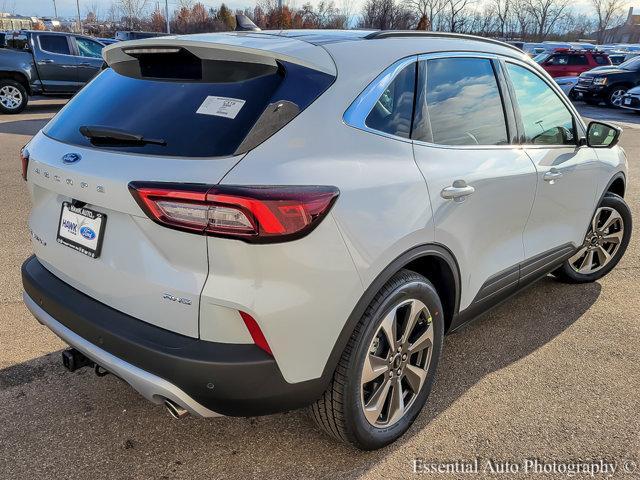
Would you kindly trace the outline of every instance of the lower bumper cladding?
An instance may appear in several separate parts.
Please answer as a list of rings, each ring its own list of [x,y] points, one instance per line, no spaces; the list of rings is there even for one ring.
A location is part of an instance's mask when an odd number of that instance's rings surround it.
[[[206,341],[178,334],[141,321],[109,307],[73,288],[48,271],[33,255],[22,265],[23,293],[24,303],[37,319],[70,345],[101,367],[121,378],[151,402],[161,404],[168,400],[183,408],[193,415],[202,417],[229,416],[251,416],[269,414],[304,407],[320,397],[328,381],[321,378],[298,383],[288,383],[283,377],[274,358],[254,344],[227,344]]]
[[[178,387],[159,377],[143,370],[109,353],[90,343],[57,321],[46,312],[25,292],[23,296],[24,303],[38,321],[52,330],[55,334],[96,363],[125,381],[145,398],[157,404],[163,404],[165,399],[169,399],[180,405],[194,415],[204,417],[221,416],[199,404]]]

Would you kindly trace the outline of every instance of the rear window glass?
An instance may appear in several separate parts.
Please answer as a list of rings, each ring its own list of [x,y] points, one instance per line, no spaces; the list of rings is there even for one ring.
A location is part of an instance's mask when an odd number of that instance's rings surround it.
[[[254,147],[283,126],[308,105],[334,81],[333,76],[293,64],[283,62],[269,74],[239,80],[216,83],[197,81],[142,79],[122,75],[110,68],[105,70],[77,95],[46,127],[45,134],[57,140],[74,145],[89,146],[116,151],[165,156],[198,157],[227,156],[242,152],[237,150],[242,144],[245,150]],[[82,134],[80,128],[89,126],[113,129],[161,142],[147,143],[93,141]],[[257,133],[252,130],[259,118],[261,127]],[[264,128],[265,123],[270,125],[269,129]]]
[[[587,55],[570,55],[569,58],[569,65],[588,65],[588,60],[586,56]]]
[[[70,55],[70,50],[68,42],[67,37],[62,35],[40,35],[39,40],[41,49],[48,52],[62,54]]]

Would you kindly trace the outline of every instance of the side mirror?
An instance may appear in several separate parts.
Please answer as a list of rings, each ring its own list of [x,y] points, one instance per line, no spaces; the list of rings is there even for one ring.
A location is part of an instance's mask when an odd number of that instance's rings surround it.
[[[616,145],[622,132],[622,129],[616,126],[611,125],[596,121],[589,122],[589,125],[587,131],[587,146],[594,148],[611,148]]]

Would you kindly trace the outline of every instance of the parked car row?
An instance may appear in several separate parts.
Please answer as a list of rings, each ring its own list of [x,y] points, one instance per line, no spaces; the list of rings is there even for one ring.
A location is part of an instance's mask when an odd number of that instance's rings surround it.
[[[61,32],[41,31],[19,31],[17,32],[0,32],[0,113],[11,114],[19,113],[26,107],[29,97],[35,95],[65,95],[74,94],[98,73],[103,65],[102,50],[105,46],[119,41],[140,39],[164,35],[156,32],[117,32],[117,38],[111,39],[90,37],[85,35]]]
[[[103,64],[102,54],[103,44],[95,39],[84,35],[45,31],[23,31],[16,35],[12,35],[11,43],[0,49],[0,113],[18,113],[26,107],[29,97],[36,94],[55,95],[75,93],[98,73]]]
[[[534,59],[546,71],[553,77],[579,76],[582,73],[601,66],[610,66],[612,63],[607,53],[599,51],[566,49],[562,48],[550,52],[537,55]]]
[[[557,78],[556,81],[569,97],[575,100],[581,100],[592,105],[599,105],[603,103],[611,107],[619,107],[634,110],[640,110],[640,57],[635,57],[620,65],[605,67],[599,67],[583,73],[577,78]]]

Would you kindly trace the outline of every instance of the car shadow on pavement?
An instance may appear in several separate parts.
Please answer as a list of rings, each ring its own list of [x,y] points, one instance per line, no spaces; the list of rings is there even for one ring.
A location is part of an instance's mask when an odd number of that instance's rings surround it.
[[[38,131],[44,127],[49,120],[49,118],[44,119],[32,119],[12,121],[0,122],[0,133],[8,134],[23,135],[31,137],[38,133]]]
[[[61,454],[47,446],[73,443],[83,438],[81,448],[73,448],[73,463],[83,465],[86,475],[106,467],[114,477],[181,478],[202,478],[202,472],[217,472],[227,478],[350,478],[360,476],[391,455],[406,455],[407,475],[410,471],[410,462],[416,453],[410,444],[412,438],[486,376],[517,362],[555,339],[574,324],[597,300],[601,291],[600,284],[565,285],[548,277],[456,333],[446,337],[438,374],[429,402],[409,432],[395,444],[375,452],[362,452],[335,442],[316,430],[306,413],[299,411],[264,417],[171,420],[161,407],[154,406],[134,393],[127,385],[110,376],[99,380],[87,368],[71,374],[63,370],[58,352],[0,370],[0,399],[5,402],[0,414],[0,436],[11,439],[4,449],[0,444],[0,461],[15,463],[12,478],[20,475],[61,477],[74,471]],[[505,388],[514,389],[522,388],[522,384],[515,383]]]

